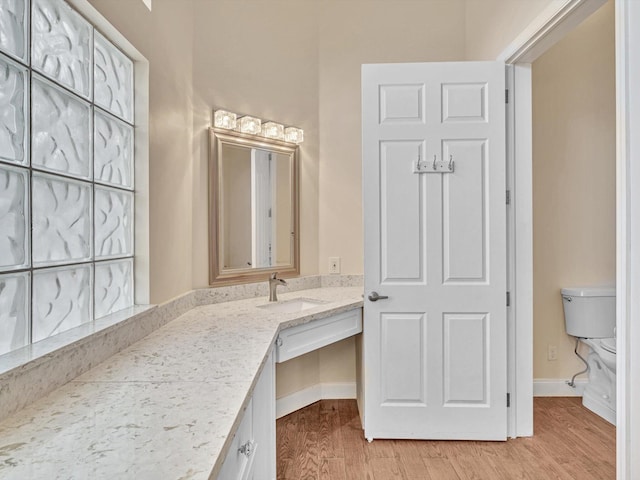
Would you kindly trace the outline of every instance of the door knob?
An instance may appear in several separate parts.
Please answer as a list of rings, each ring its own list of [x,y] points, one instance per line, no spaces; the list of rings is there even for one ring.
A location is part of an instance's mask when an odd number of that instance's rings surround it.
[[[388,296],[380,295],[377,292],[373,291],[368,297],[369,300],[373,302],[384,299],[388,299],[389,298]]]
[[[252,441],[247,441],[247,442],[238,448],[238,453],[244,455],[248,458],[250,457],[253,452],[254,445]]]

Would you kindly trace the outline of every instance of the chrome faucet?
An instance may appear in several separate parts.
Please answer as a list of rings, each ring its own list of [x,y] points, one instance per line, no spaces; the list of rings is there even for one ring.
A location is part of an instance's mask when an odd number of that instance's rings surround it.
[[[275,272],[269,276],[269,302],[277,302],[277,294],[276,290],[278,285],[287,285],[286,281],[277,277],[277,272]]]

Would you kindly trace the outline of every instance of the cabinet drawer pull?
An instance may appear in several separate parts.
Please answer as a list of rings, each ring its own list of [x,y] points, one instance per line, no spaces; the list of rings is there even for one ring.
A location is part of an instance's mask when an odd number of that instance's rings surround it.
[[[244,455],[248,458],[250,457],[253,452],[253,446],[254,448],[253,442],[249,441],[248,441],[237,449],[239,453]]]

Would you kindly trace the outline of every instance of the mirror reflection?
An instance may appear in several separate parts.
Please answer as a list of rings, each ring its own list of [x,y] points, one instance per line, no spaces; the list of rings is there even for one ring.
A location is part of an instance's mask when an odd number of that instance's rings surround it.
[[[223,143],[221,153],[221,193],[222,199],[221,246],[222,270],[279,266],[292,264],[291,207],[291,173],[292,161],[290,155],[262,149]]]
[[[240,283],[265,277],[265,273],[277,271],[287,277],[299,273],[298,260],[297,215],[297,145],[217,128],[211,128],[211,178],[210,187],[211,209],[211,283]]]

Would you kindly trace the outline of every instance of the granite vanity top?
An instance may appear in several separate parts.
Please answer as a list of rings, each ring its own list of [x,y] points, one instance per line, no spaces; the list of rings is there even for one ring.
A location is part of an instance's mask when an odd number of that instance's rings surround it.
[[[268,303],[264,297],[196,307],[79,377],[0,423],[0,479],[138,479],[208,479],[218,471],[267,357],[280,330],[362,306],[362,286],[303,290],[279,295],[281,301],[299,297],[323,300],[325,304],[298,313],[275,313],[258,306]]]

